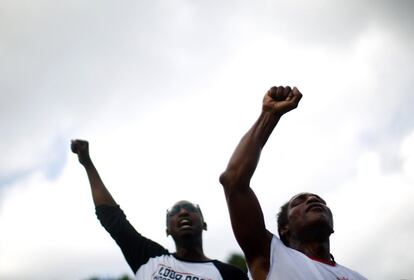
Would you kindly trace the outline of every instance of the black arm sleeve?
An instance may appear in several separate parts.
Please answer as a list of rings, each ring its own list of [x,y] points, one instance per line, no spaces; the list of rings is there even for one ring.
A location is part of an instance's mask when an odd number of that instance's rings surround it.
[[[219,271],[222,276],[223,280],[248,280],[248,278],[247,274],[235,266],[224,263],[221,262],[217,260],[213,260],[213,262],[216,267]]]
[[[96,214],[103,227],[107,230],[119,246],[126,260],[133,271],[135,273],[141,265],[146,263],[150,258],[166,254],[169,254],[167,250],[156,242],[146,238],[137,232],[127,219],[125,215],[118,205],[116,206],[100,205],[96,207]]]

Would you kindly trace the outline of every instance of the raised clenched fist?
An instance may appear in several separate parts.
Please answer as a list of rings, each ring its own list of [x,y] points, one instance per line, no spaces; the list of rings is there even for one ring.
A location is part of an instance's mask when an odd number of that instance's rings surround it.
[[[88,142],[84,140],[80,140],[76,139],[71,141],[71,148],[72,152],[77,154],[78,156],[79,162],[83,165],[92,163],[91,162],[91,161],[89,153],[89,146]]]
[[[296,108],[299,102],[302,97],[302,95],[295,86],[292,90],[289,86],[285,87],[280,86],[278,87],[274,87],[270,88],[264,97],[263,102],[263,111],[270,112],[280,116]]]

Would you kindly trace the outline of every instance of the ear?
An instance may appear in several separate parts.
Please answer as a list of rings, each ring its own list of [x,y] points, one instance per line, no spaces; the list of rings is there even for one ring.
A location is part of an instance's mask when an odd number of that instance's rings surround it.
[[[203,222],[203,230],[207,231],[207,223],[205,222]]]
[[[289,229],[288,225],[286,225],[281,229],[279,234],[281,235],[280,238],[282,238],[282,235],[286,240],[289,239],[290,230]]]

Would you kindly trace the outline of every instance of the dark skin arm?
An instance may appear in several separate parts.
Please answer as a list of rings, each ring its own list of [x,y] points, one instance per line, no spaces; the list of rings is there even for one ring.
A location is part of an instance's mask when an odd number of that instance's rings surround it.
[[[89,145],[87,141],[81,140],[71,140],[71,148],[72,152],[77,154],[79,161],[84,167],[86,171],[89,181],[91,189],[93,200],[95,206],[102,205],[116,206],[117,205],[110,193],[105,186],[101,178],[90,157],[89,152]]]
[[[234,152],[225,171],[220,177],[220,181],[223,186],[230,215],[233,231],[238,242],[246,257],[247,262],[254,279],[266,279],[269,270],[270,262],[270,246],[272,238],[272,234],[266,230],[263,214],[258,200],[250,186],[250,182],[259,161],[260,155],[263,148],[282,115],[297,107],[302,95],[296,88],[284,87],[272,87],[265,95],[263,101],[262,111],[258,119],[247,133],[243,137]]]

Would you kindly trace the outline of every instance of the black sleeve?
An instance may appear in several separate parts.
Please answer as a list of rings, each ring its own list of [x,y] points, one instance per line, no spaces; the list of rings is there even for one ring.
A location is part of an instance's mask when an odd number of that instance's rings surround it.
[[[247,274],[235,266],[220,262],[221,261],[215,260],[213,262],[216,267],[219,271],[222,276],[223,280],[248,280],[248,278]]]
[[[107,230],[119,246],[126,260],[133,271],[135,273],[141,265],[146,263],[151,257],[159,256],[165,254],[169,254],[167,250],[156,242],[146,238],[137,232],[127,219],[124,213],[117,204],[117,206],[100,205],[96,207],[96,214],[103,227]]]

